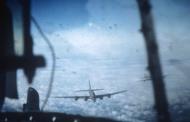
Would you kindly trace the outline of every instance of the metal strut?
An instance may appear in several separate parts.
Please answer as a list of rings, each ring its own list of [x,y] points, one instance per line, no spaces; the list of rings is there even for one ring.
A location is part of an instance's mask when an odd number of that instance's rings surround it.
[[[158,122],[171,122],[170,114],[168,110],[168,103],[165,89],[164,80],[162,77],[162,69],[160,63],[158,47],[155,32],[152,14],[151,13],[151,8],[150,1],[148,0],[137,0],[138,5],[140,13],[141,21],[142,24],[141,31],[143,34],[145,40],[146,48],[148,56],[147,55],[148,61],[148,69],[150,72],[152,80],[153,88],[154,92],[155,106],[157,113],[157,118]]]

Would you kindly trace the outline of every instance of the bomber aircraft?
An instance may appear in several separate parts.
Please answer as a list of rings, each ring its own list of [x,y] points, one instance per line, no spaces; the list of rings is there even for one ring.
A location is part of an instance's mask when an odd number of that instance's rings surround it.
[[[91,88],[91,84],[89,80],[89,89],[85,90],[78,90],[78,92],[87,92],[90,94],[87,96],[88,95],[84,96],[58,96],[53,98],[69,98],[77,100],[80,99],[84,99],[86,101],[89,99],[94,100],[92,101],[96,102],[96,99],[101,99],[101,100],[105,97],[111,98],[112,95],[114,95],[122,93],[127,91],[128,90],[124,90],[110,93],[96,95],[95,92],[96,91],[103,90],[105,89],[93,89]]]

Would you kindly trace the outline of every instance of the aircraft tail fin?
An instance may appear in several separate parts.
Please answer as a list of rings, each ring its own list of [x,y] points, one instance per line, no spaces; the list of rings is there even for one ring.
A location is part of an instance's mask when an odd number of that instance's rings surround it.
[[[89,90],[91,90],[91,84],[89,79]]]
[[[92,89],[91,86],[90,79],[89,81],[89,89],[87,90],[78,90],[75,92],[85,92],[94,91],[105,90],[103,89]]]

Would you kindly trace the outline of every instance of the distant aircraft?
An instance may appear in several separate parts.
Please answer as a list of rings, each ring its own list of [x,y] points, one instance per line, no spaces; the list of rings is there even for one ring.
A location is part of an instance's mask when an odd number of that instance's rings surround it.
[[[152,79],[150,75],[147,75],[145,74],[142,80],[139,81],[145,81],[143,82],[147,81],[151,81]],[[166,78],[167,76],[168,75],[163,75],[163,78]]]
[[[76,92],[89,92],[89,96],[63,96],[53,97],[56,98],[72,98],[76,100],[80,99],[84,99],[86,101],[89,99],[94,100],[92,101],[96,102],[96,99],[101,99],[101,100],[105,97],[111,98],[111,96],[117,94],[122,93],[128,91],[126,90],[116,92],[103,94],[97,95],[96,95],[94,91],[105,90],[103,89],[93,89],[91,88],[91,84],[89,80],[89,89],[87,90],[79,90]]]

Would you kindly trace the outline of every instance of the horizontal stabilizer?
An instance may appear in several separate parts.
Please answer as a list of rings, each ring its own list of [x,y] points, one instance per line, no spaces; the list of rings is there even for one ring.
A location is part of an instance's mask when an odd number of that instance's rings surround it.
[[[83,92],[94,91],[105,90],[103,89],[90,89],[88,90],[78,90],[75,92]]]

